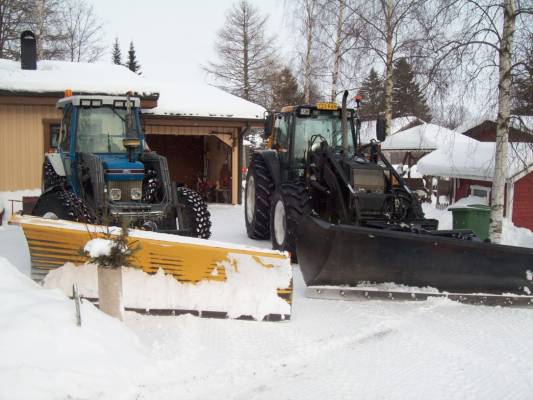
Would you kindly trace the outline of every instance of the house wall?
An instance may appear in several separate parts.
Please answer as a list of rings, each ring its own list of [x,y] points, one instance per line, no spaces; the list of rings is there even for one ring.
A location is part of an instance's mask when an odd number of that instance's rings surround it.
[[[468,179],[457,179],[457,183],[455,191],[454,203],[460,199],[468,196],[470,192],[470,186],[474,185],[475,186],[492,187],[492,183],[487,181],[474,180]]]
[[[51,122],[61,122],[61,113],[52,105],[30,105],[4,104],[0,103],[0,191],[10,191],[39,188],[41,187],[42,164],[44,157],[44,134],[48,129],[47,124]]]
[[[527,228],[533,231],[533,172],[532,172],[515,182],[514,187],[512,221],[515,226]]]

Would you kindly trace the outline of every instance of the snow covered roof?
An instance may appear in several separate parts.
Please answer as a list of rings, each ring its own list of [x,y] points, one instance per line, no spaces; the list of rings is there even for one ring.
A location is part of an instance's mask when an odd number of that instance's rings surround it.
[[[423,175],[442,176],[490,181],[494,178],[495,152],[495,142],[481,142],[465,137],[466,140],[459,140],[451,141],[440,147],[436,150],[420,159],[417,164],[418,169]],[[521,172],[533,170],[533,150],[529,143],[514,143],[509,145],[508,154],[508,164],[506,178],[512,180]]]
[[[202,82],[192,82],[188,76],[181,76],[177,73],[172,81],[156,80],[137,75],[125,67],[109,63],[77,63],[61,61],[38,61],[37,70],[22,70],[19,62],[4,59],[0,59],[0,91],[28,93],[61,93],[66,89],[72,89],[74,93],[122,95],[129,91],[146,96],[159,94],[158,104],[156,108],[142,111],[147,114],[248,119],[264,119],[265,108],[245,100]]]
[[[129,91],[133,91],[141,95],[156,95],[160,88],[147,79],[134,73],[125,67],[109,63],[77,63],[61,61],[38,61],[36,70],[22,70],[19,62],[4,59],[0,59],[0,90],[12,92],[25,92],[38,93],[63,92],[67,89],[71,89],[76,93],[80,92],[85,93],[122,95]]]
[[[361,142],[363,144],[370,143],[371,139],[376,140],[376,120],[371,120],[369,121],[363,121],[361,124],[361,132],[360,130]],[[411,124],[415,123],[420,120],[416,117],[412,116],[405,117],[401,117],[395,118],[392,121],[391,133],[394,134],[400,131]]]
[[[222,118],[249,119],[263,119],[266,110],[261,106],[238,97],[203,82],[193,82],[187,77],[176,77],[177,80],[170,82],[158,82],[157,84],[160,89],[160,96],[158,100],[158,106],[153,109],[142,111],[146,114],[207,117]]]
[[[382,150],[408,150],[429,151],[434,150],[448,143],[456,140],[461,141],[469,140],[464,136],[441,126],[429,123],[425,123],[420,125],[401,131],[387,137],[382,146]]]

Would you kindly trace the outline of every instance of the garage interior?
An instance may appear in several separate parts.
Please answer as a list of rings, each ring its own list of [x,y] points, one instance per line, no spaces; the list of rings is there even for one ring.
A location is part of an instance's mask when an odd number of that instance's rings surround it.
[[[216,118],[167,116],[153,115],[145,115],[143,129],[145,133],[147,143],[152,150],[167,157],[171,178],[178,185],[184,185],[198,191],[207,202],[237,204],[241,202],[242,176],[242,142],[243,134],[251,127],[262,126],[262,120],[241,120]]]

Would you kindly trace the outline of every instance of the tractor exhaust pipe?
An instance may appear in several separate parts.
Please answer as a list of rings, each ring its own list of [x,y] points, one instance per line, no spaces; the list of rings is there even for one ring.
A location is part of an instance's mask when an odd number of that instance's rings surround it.
[[[348,140],[348,136],[347,111],[347,104],[348,92],[346,89],[343,94],[342,102],[341,117],[342,142],[342,147],[347,154],[349,150]]]

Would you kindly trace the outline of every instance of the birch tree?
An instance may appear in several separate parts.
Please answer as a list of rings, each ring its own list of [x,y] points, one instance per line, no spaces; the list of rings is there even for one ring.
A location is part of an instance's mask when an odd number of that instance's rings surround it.
[[[433,12],[432,8],[428,6],[430,0],[382,0],[371,2],[358,2],[351,6],[351,11],[365,24],[365,29],[360,32],[361,38],[356,49],[362,57],[374,56],[376,61],[383,65],[384,73],[384,113],[387,135],[391,133],[393,90],[393,74],[394,62],[403,57],[409,59],[413,57],[422,58],[423,54],[420,49],[424,48],[424,43],[432,40],[433,31],[439,28],[434,24],[437,20],[428,16]],[[424,23],[431,20],[430,24]]]
[[[69,61],[76,62],[84,61],[89,62],[93,62],[99,59],[103,53],[105,48],[102,43],[103,39],[102,32],[103,24],[95,12],[93,6],[82,0],[69,0],[64,3],[61,13],[62,29],[62,42],[65,48],[66,57]]]
[[[224,27],[218,33],[216,44],[216,50],[218,57],[218,62],[209,62],[205,69],[216,81],[222,88],[247,100],[254,101],[264,97],[266,86],[265,78],[272,70],[275,52],[273,44],[273,38],[267,37],[266,32],[267,17],[260,14],[258,10],[246,0],[241,0],[233,6],[226,16]]]
[[[24,17],[24,3],[19,0],[0,0],[0,58],[19,59],[19,37],[22,30],[22,24]]]
[[[532,1],[512,0],[458,0],[450,3],[455,13],[457,29],[439,49],[452,64],[462,66],[461,71],[470,81],[482,80],[484,84],[490,83],[492,76],[497,83],[495,107],[497,111],[496,124],[496,139],[494,161],[495,166],[491,196],[491,219],[489,231],[491,242],[501,243],[503,214],[505,205],[505,187],[508,164],[508,148],[509,124],[511,117],[511,85],[513,77],[513,70],[520,65],[524,64],[524,60],[517,59],[516,44],[517,23],[522,28],[530,27],[532,22],[533,6]]]
[[[50,60],[57,59],[63,59],[65,55],[65,48],[63,43],[64,37],[63,35],[61,13],[61,2],[58,0],[32,0],[24,3],[25,7],[25,29],[29,28],[36,36],[37,54],[37,59],[42,60],[46,59]]]
[[[303,84],[304,100],[307,104],[312,102],[311,94],[313,80],[313,76],[315,72],[313,58],[316,48],[317,22],[319,10],[319,0],[300,0],[297,5],[297,8],[301,14],[300,23],[300,31],[305,40],[305,45],[302,58]]]

